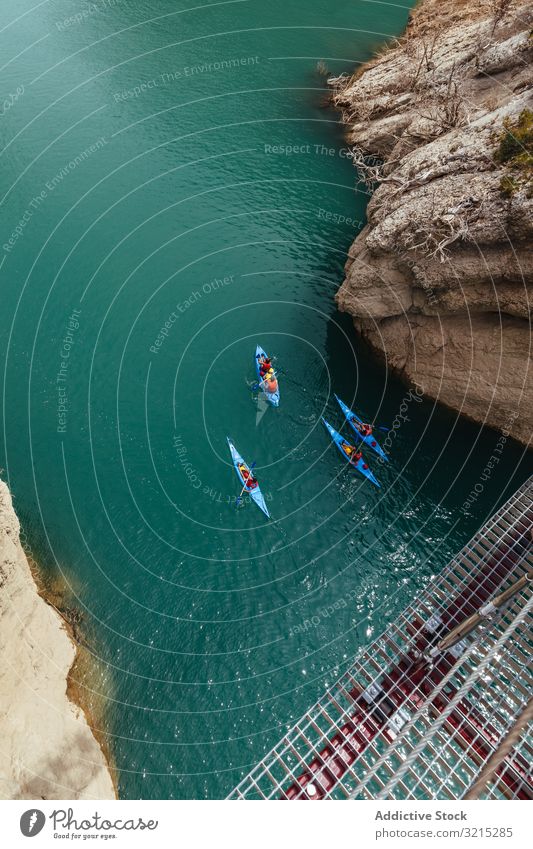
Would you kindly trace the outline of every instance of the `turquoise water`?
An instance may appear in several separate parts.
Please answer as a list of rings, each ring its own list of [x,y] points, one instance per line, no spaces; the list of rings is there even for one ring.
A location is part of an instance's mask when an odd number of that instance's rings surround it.
[[[96,1],[78,10],[67,0],[32,5],[28,0],[4,0],[2,7],[2,221],[0,342],[5,422],[0,455],[30,547],[50,571],[64,574],[84,615],[86,636],[100,664],[94,699],[106,698],[105,732],[120,772],[120,794],[126,798],[223,797],[371,638],[376,636],[525,475],[520,447],[506,441],[502,461],[467,512],[459,509],[479,478],[500,437],[414,396],[366,352],[333,304],[348,246],[364,218],[365,196],[358,193],[335,113],[323,107],[325,82],[315,66],[323,59],[331,74],[350,70],[406,24],[407,8],[358,0],[254,0],[203,4]],[[379,491],[344,469],[319,420],[322,414],[341,426],[332,391],[389,426],[401,410],[406,418],[391,441],[392,462],[385,467],[368,458],[383,487]],[[275,521],[268,525],[253,503],[234,509],[238,487],[225,442],[229,433],[257,473]],[[251,390],[256,341],[278,357],[282,403],[278,410],[264,408]]]

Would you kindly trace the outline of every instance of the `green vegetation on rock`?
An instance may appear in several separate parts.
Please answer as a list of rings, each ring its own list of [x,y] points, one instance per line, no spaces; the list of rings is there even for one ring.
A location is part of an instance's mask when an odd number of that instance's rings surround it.
[[[504,129],[499,140],[499,144],[495,156],[496,161],[513,170],[513,174],[508,173],[503,176],[500,183],[500,187],[503,193],[510,196],[525,186],[530,187],[533,180],[533,112],[525,108],[519,115],[517,120],[513,122],[510,118],[506,118],[503,123]]]

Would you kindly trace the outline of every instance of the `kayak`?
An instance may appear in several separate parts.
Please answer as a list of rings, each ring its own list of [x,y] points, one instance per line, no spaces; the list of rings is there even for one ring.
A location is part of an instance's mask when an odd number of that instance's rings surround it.
[[[280,400],[279,383],[278,386],[278,390],[273,393],[267,391],[266,386],[261,377],[260,372],[259,358],[267,356],[266,352],[262,349],[260,345],[256,345],[255,364],[257,379],[260,385],[259,387],[263,392],[267,400],[272,406],[277,407],[279,406]]]
[[[250,468],[240,455],[229,437],[227,439],[233,463],[238,477],[241,483],[241,487],[245,486],[244,478],[241,471],[242,465],[250,473]],[[246,487],[244,490],[245,493],[249,494],[251,498],[267,517],[271,518],[259,485],[258,485],[253,488]]]
[[[364,437],[359,431],[355,423],[356,422],[362,423],[362,421],[336,394],[335,397],[348,422],[359,439],[363,442],[384,460],[388,461],[388,456],[377,442],[373,434]]]
[[[323,418],[322,420],[336,446],[346,461],[379,488],[380,484],[362,457],[356,462],[351,461],[342,446],[343,444],[348,446],[350,445],[338,431],[337,431]]]

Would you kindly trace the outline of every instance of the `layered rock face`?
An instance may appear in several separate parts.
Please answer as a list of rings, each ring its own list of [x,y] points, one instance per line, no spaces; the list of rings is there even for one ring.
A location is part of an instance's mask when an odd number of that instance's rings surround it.
[[[19,525],[7,486],[0,479],[0,644],[2,648],[2,664],[0,673],[0,799],[114,799],[115,791],[105,758],[81,709],[70,701],[67,694],[67,680],[75,655],[75,648],[58,615],[39,595],[19,540]]]
[[[532,100],[533,14],[531,4],[516,0],[424,0],[413,14],[405,36],[349,79],[335,81],[334,103],[342,112],[361,177],[374,191],[368,206],[368,223],[350,248],[345,280],[336,298],[340,309],[352,314],[357,330],[384,355],[388,364],[433,397],[477,421],[507,431],[524,443],[530,443],[533,430],[533,370],[531,366],[531,305],[533,301],[533,257],[530,250],[533,227],[533,104]]]

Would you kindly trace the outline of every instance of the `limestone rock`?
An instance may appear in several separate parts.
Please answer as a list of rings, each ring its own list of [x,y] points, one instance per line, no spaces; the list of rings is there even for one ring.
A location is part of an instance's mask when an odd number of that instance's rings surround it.
[[[533,166],[526,142],[523,155],[509,162],[499,152],[504,130],[532,110],[533,10],[524,0],[497,3],[492,0],[422,0],[412,15],[405,36],[350,78],[338,82],[333,99],[343,116],[359,173],[374,189],[367,211],[368,223],[352,244],[346,265],[346,278],[336,298],[340,309],[352,314],[356,328],[386,359],[387,363],[431,396],[479,422],[509,431],[527,445],[533,433],[533,370],[531,366],[531,305],[533,301],[533,260],[530,248],[533,229]]]

